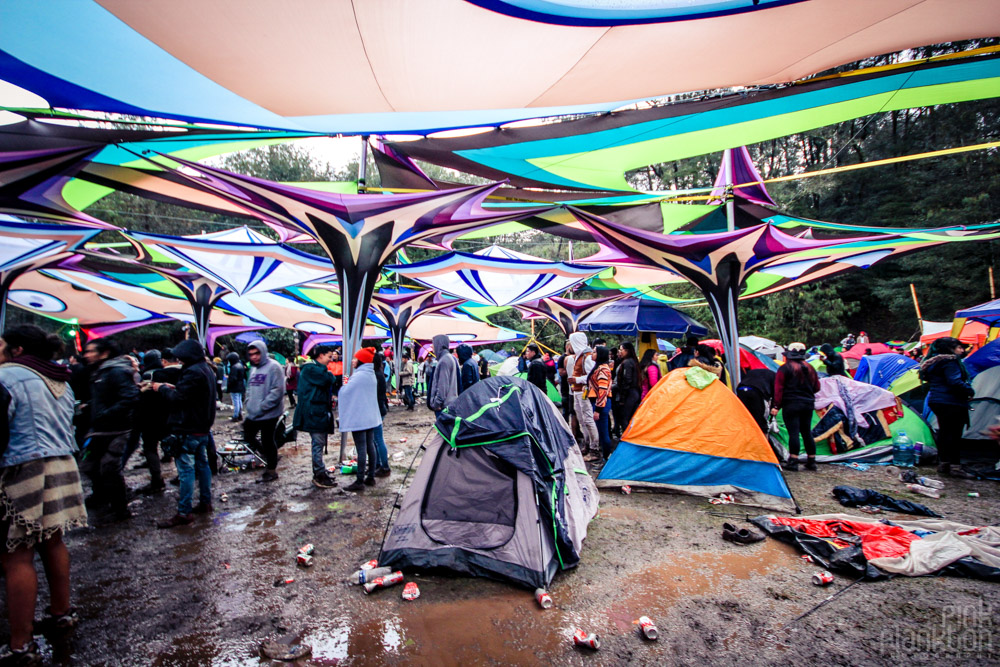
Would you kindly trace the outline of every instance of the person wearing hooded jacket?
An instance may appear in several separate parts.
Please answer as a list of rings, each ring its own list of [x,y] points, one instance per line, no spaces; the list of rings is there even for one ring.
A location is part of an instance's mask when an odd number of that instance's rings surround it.
[[[526,346],[524,353],[524,357],[528,362],[526,369],[527,374],[526,378],[528,382],[533,384],[541,390],[543,395],[547,396],[547,369],[541,357],[541,351],[537,344],[531,343]]]
[[[323,345],[318,345],[309,350],[310,361],[302,366],[298,379],[297,388],[298,400],[293,419],[293,427],[297,430],[309,433],[311,438],[313,484],[319,488],[332,488],[337,486],[337,482],[330,477],[323,459],[323,452],[327,445],[328,435],[333,433],[333,376],[326,368],[332,356],[332,349]]]
[[[460,382],[459,393],[462,393],[474,384],[479,381],[479,372],[478,365],[473,358],[473,351],[471,346],[467,344],[461,344],[456,348],[456,352],[461,368],[460,375],[461,379]]]
[[[226,359],[229,365],[229,373],[227,383],[227,390],[231,397],[233,408],[233,414],[231,421],[238,422],[243,420],[243,403],[244,393],[246,389],[246,369],[239,355],[235,352],[230,352]]]
[[[338,395],[340,406],[340,430],[344,433],[352,433],[357,451],[357,477],[355,482],[344,489],[350,492],[363,492],[366,486],[375,486],[376,454],[374,436],[375,429],[382,423],[377,397],[378,385],[373,363],[375,354],[374,348],[363,348],[354,354],[354,370],[346,380]]]
[[[142,436],[142,448],[150,473],[150,484],[141,488],[137,491],[146,495],[160,493],[166,488],[162,476],[162,468],[158,450],[159,443],[168,435],[168,423],[169,407],[166,398],[156,392],[141,392],[139,399],[137,424]],[[143,381],[176,384],[180,376],[181,368],[176,366],[163,367],[161,351],[153,349],[145,354],[145,370],[142,376]]]
[[[570,376],[570,387],[573,394],[574,410],[581,430],[583,443],[580,451],[585,457],[600,453],[600,446],[598,429],[594,419],[593,406],[588,396],[587,383],[590,372],[594,366],[593,351],[589,345],[585,332],[575,332],[570,335],[569,339],[574,354],[572,372]]]
[[[91,389],[90,406],[91,416],[87,450],[84,454],[83,469],[93,482],[92,502],[96,506],[109,503],[115,521],[131,517],[127,504],[127,488],[121,469],[121,462],[133,425],[133,414],[138,402],[139,391],[131,361],[118,356],[118,348],[111,341],[102,338],[88,343],[85,349],[85,360],[95,368],[91,376]]]
[[[269,482],[278,479],[276,470],[278,459],[275,432],[277,422],[283,412],[283,397],[285,390],[285,379],[284,372],[280,364],[269,356],[266,344],[262,339],[249,343],[247,352],[251,367],[245,395],[246,418],[244,422],[244,439],[262,453],[266,461],[266,468],[260,479],[261,482]]]
[[[848,377],[846,369],[846,365],[843,357],[835,351],[834,347],[828,343],[824,343],[819,349],[823,356],[827,374],[829,376],[841,376]]]
[[[438,334],[432,340],[434,353],[438,361],[433,373],[433,382],[429,380],[430,386],[428,397],[428,407],[438,415],[459,393],[459,367],[458,362],[449,350],[450,338],[444,334]]]
[[[780,367],[775,376],[774,399],[772,405],[771,415],[776,416],[780,408],[787,429],[790,457],[788,462],[781,465],[783,469],[793,471],[798,471],[801,438],[807,453],[807,462],[805,466],[807,470],[816,471],[816,447],[811,431],[811,423],[815,402],[815,394],[820,391],[820,383],[817,373],[811,365],[805,362],[806,349],[803,343],[793,342],[786,349],[786,362]]]
[[[216,416],[217,389],[214,370],[210,366],[198,341],[188,338],[174,347],[174,353],[183,364],[176,386],[155,381],[148,385],[148,390],[162,395],[170,405],[168,427],[171,434],[177,438],[176,462],[180,484],[177,511],[173,517],[157,524],[159,528],[170,528],[193,523],[193,513],[209,513],[213,510],[211,491],[212,475],[209,459],[210,432]],[[196,508],[192,506],[196,477],[199,485],[199,502]]]

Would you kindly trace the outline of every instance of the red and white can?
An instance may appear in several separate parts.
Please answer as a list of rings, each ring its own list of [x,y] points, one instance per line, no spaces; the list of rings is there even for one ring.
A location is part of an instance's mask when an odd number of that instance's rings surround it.
[[[372,582],[363,584],[366,595],[369,594],[379,588],[386,588],[402,582],[404,578],[402,571],[397,571],[390,574],[374,579]]]
[[[378,563],[377,559],[371,559],[365,563],[360,566],[360,570],[369,570],[378,567]]]
[[[658,637],[658,630],[649,617],[645,616],[641,616],[635,623],[638,626],[641,633],[647,640],[656,640]]]
[[[299,566],[310,567],[313,565],[313,557],[309,554],[301,553],[297,553],[296,560]]]
[[[621,493],[625,495],[630,495],[632,491],[631,486],[629,485],[623,485],[621,488]]]
[[[801,556],[801,560],[802,559],[808,563],[813,563],[814,561],[810,554],[804,554],[802,555]]]
[[[402,599],[404,600],[411,601],[416,599],[420,596],[420,592],[416,582],[409,582],[405,584],[402,593]]]
[[[314,545],[310,543],[300,547],[298,550],[299,554],[309,555],[311,556],[314,552]]]
[[[587,633],[581,629],[577,629],[573,636],[573,641],[575,645],[586,647],[597,651],[600,647],[600,641],[598,636],[593,633]]]
[[[828,571],[822,571],[817,573],[812,576],[812,584],[819,586],[824,586],[828,585],[834,581],[833,575]]]
[[[274,586],[279,587],[289,585],[295,582],[295,579],[291,577],[287,577],[285,578],[281,578],[275,581]]]
[[[553,606],[553,602],[548,592],[542,588],[537,588],[534,593],[536,601],[542,609],[548,609]]]

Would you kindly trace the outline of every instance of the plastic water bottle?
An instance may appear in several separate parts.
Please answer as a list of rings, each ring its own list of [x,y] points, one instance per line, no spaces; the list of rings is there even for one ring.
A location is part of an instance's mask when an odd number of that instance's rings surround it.
[[[931,488],[918,484],[906,484],[907,488],[911,491],[932,498],[940,498],[940,489]]]
[[[353,573],[348,580],[351,584],[359,585],[371,582],[381,576],[387,575],[393,572],[392,568],[386,567],[378,567],[367,569],[361,569]]]
[[[913,467],[915,464],[915,450],[912,442],[906,435],[904,431],[899,431],[898,435],[893,440],[893,464],[897,466],[906,467]]]

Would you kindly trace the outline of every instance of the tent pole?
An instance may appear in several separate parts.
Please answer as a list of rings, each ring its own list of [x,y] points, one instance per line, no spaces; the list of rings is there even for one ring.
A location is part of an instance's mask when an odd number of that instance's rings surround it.
[[[361,138],[362,142],[360,154],[360,158],[358,176],[358,190],[359,194],[364,194],[366,190],[367,160],[368,135],[362,135]]]
[[[922,323],[922,317],[917,296],[915,289],[915,285],[912,283],[910,283],[910,288],[913,301],[916,313],[918,319],[918,323]]]
[[[996,300],[996,291],[995,287],[993,267],[990,265],[988,273],[990,286],[991,300]]]
[[[733,158],[732,149],[728,148],[724,152],[726,187],[725,196],[727,220],[727,229],[731,232],[735,230],[735,218],[733,189],[734,185],[733,176]]]

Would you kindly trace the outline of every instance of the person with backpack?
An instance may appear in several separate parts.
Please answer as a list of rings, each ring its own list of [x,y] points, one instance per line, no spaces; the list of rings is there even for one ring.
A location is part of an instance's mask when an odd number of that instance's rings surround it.
[[[799,471],[800,438],[804,444],[807,455],[806,470],[816,471],[816,448],[812,433],[812,417],[815,407],[815,396],[820,390],[819,378],[814,368],[805,362],[806,348],[803,343],[795,342],[788,346],[785,353],[786,361],[777,372],[775,378],[773,407],[771,411],[772,416],[777,415],[780,409],[788,434],[790,460],[782,465],[785,470]]]

